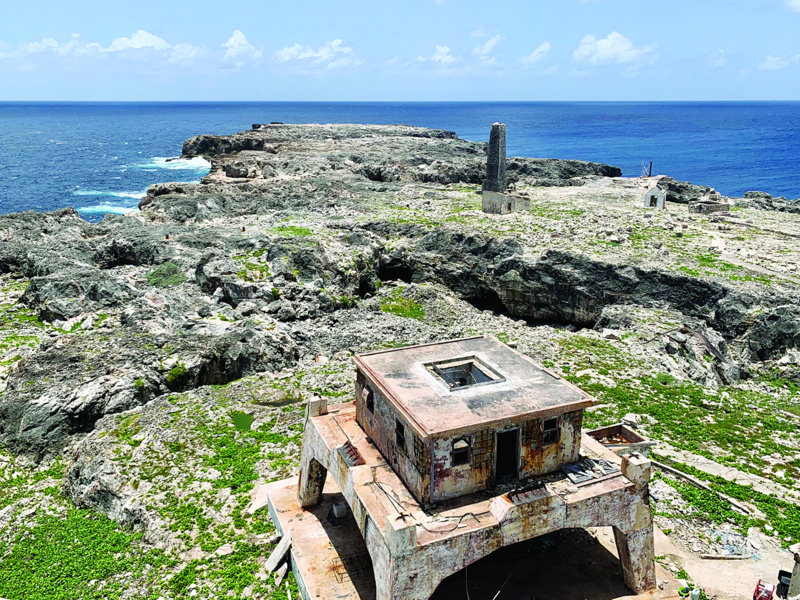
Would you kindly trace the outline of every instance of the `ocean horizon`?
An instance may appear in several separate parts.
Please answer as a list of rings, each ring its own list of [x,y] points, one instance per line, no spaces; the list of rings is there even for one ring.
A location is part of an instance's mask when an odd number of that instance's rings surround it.
[[[139,102],[32,101],[28,102],[0,102],[0,214],[27,210],[48,211],[73,205],[86,220],[97,221],[106,214],[133,211],[149,185],[167,181],[197,182],[208,172],[209,164],[202,159],[170,160],[180,155],[183,141],[199,134],[229,134],[248,129],[254,123],[276,121],[291,123],[399,123],[450,130],[471,141],[488,141],[491,122],[506,122],[509,156],[578,159],[620,166],[624,176],[637,176],[652,160],[654,173],[713,187],[724,195],[737,197],[753,189],[792,199],[800,197],[800,101],[621,102],[594,101],[540,102]]]

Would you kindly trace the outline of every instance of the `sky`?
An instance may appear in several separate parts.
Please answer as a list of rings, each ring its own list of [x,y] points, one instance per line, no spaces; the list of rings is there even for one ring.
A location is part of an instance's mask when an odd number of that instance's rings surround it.
[[[0,21],[0,100],[283,101],[355,101],[800,100],[800,0],[377,0],[278,2],[270,0],[207,1],[99,0],[48,1],[15,2]]]

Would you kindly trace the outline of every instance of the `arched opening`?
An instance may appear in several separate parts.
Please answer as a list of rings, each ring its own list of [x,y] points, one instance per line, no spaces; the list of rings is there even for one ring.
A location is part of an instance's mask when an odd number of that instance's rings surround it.
[[[462,570],[446,578],[438,587],[430,600],[445,600],[466,599],[468,590],[470,600],[491,600],[503,588],[497,599],[526,600],[533,597],[539,600],[562,600],[566,598],[596,598],[606,600],[631,596],[631,591],[624,583],[621,564],[616,553],[612,527],[589,529],[564,529],[502,548]]]

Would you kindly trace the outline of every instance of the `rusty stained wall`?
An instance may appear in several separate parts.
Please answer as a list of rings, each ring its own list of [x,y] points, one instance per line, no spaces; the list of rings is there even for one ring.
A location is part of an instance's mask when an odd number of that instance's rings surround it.
[[[559,442],[542,446],[543,419],[533,419],[517,424],[506,422],[473,433],[460,433],[451,437],[435,439],[429,444],[415,435],[410,425],[395,409],[375,385],[369,384],[366,376],[358,369],[356,384],[356,420],[411,492],[420,503],[426,504],[475,492],[491,487],[494,483],[495,433],[517,427],[521,428],[520,465],[520,478],[526,478],[555,471],[562,465],[577,461],[579,457],[583,410],[559,414]],[[452,465],[452,444],[459,439],[467,440],[470,446],[469,463],[459,466]],[[395,442],[395,425],[397,419],[405,425],[406,448],[399,452]],[[366,407],[366,385],[374,391],[374,412],[370,413]],[[431,456],[434,463],[434,485],[431,491]]]
[[[364,374],[358,369],[356,383],[356,421],[370,438],[388,463],[403,481],[416,500],[423,504],[430,503],[430,448],[415,433],[408,421],[394,409],[393,405],[386,399],[377,386],[370,384]],[[405,433],[405,448],[399,449],[396,444],[396,420],[403,422]],[[374,411],[370,412],[366,407],[366,388],[369,384],[374,394]]]
[[[579,456],[583,410],[567,412],[559,416],[559,441],[542,446],[543,421],[550,418],[529,420],[517,425],[508,422],[470,434],[460,434],[453,437],[437,439],[433,441],[434,487],[432,502],[460,496],[491,487],[494,483],[495,455],[495,434],[516,427],[521,428],[520,449],[520,478],[523,479],[552,472],[564,465],[578,460]],[[465,439],[470,445],[469,463],[455,467],[452,463],[452,448],[454,441]]]

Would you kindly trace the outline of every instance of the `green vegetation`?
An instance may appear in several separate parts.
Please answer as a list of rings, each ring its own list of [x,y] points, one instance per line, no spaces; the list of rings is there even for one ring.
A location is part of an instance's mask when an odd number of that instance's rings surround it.
[[[117,427],[108,434],[114,436],[119,440],[127,444],[132,448],[138,447],[143,441],[134,438],[141,430],[142,426],[139,422],[141,414],[136,414],[126,415],[117,417]]]
[[[0,302],[0,355],[13,348],[28,347],[32,348],[38,345],[39,337],[31,332],[31,328],[38,329],[44,329],[47,325],[42,322],[34,311],[16,303],[8,303]],[[4,366],[17,361],[18,357],[0,363]]]
[[[385,297],[381,300],[380,307],[381,311],[403,317],[419,320],[423,320],[425,316],[424,308],[417,302],[403,293],[405,288],[401,286],[394,289]]]
[[[253,415],[244,412],[238,411],[233,411],[231,414],[231,418],[233,423],[237,430],[242,431],[250,431],[254,419]]]
[[[28,600],[34,598],[46,598],[50,600],[109,600],[119,598],[128,590],[131,576],[140,578],[145,567],[158,564],[164,559],[161,552],[153,550],[144,554],[132,546],[141,538],[141,534],[121,531],[117,525],[106,517],[86,510],[71,508],[64,517],[46,515],[39,517],[30,531],[18,534],[9,549],[0,546],[0,595],[11,600]]]
[[[167,288],[179,285],[187,280],[187,278],[178,265],[172,262],[167,262],[160,265],[146,275],[148,284],[155,287]]]
[[[236,272],[239,278],[249,282],[253,282],[269,278],[271,275],[270,267],[266,257],[268,251],[267,247],[255,250],[249,251],[244,254],[231,256],[233,260],[241,264],[241,268]]]
[[[294,226],[279,226],[268,230],[272,233],[284,236],[300,237],[304,237],[313,235],[312,230],[306,227]]]
[[[178,362],[173,368],[168,371],[167,378],[167,382],[168,386],[172,387],[179,384],[184,377],[188,372],[186,365],[182,362]]]
[[[699,454],[720,462],[776,479],[763,457],[772,454],[787,457],[787,462],[780,466],[785,470],[784,480],[791,481],[800,476],[800,462],[795,459],[796,450],[775,440],[776,433],[795,434],[797,426],[775,414],[774,408],[778,402],[771,395],[729,386],[713,392],[697,384],[681,382],[665,373],[636,379],[620,379],[613,385],[595,382],[587,375],[567,375],[568,379],[583,389],[599,398],[604,404],[600,409],[586,414],[587,427],[615,422],[628,412],[647,415],[655,420],[647,426],[649,435],[670,442],[673,446]]]
[[[656,459],[706,482],[713,491],[704,490],[685,482],[664,478],[667,483],[678,491],[683,499],[694,508],[698,517],[716,523],[728,522],[734,524],[744,532],[748,527],[757,526],[763,529],[767,523],[778,532],[784,547],[800,542],[800,506],[785,501],[752,489],[752,487],[739,484],[718,476],[710,475],[698,469],[658,455],[653,455]],[[767,518],[759,519],[744,515],[732,509],[731,502],[718,494],[722,494],[736,500],[754,505]]]

